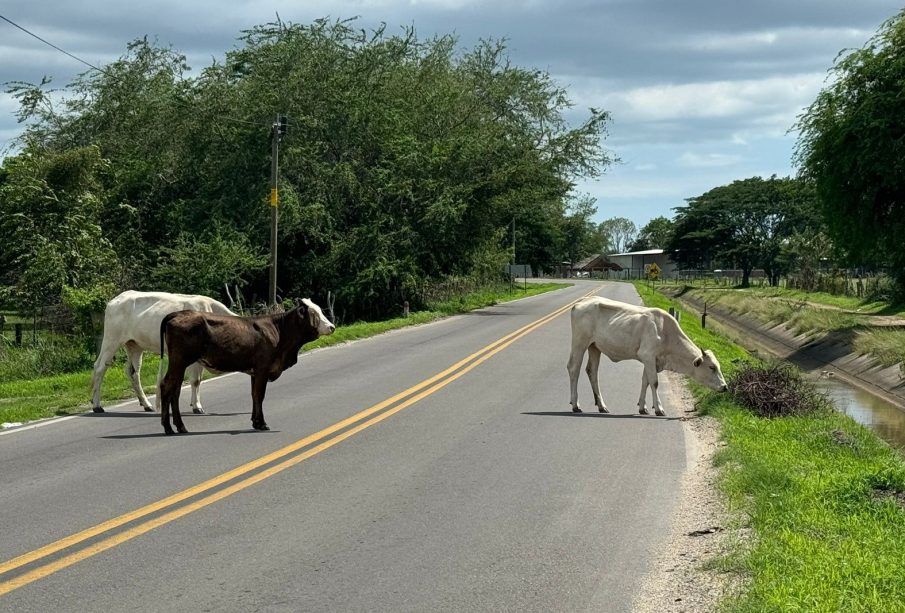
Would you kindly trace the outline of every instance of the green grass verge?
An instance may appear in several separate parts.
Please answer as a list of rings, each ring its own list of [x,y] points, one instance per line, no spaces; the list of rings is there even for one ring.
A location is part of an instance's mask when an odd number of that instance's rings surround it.
[[[840,612],[905,611],[905,494],[905,463],[901,455],[847,416],[835,413],[805,417],[758,418],[735,404],[731,397],[692,385],[700,412],[715,416],[721,423],[724,446],[714,460],[721,468],[720,487],[726,496],[735,523],[732,548],[711,566],[743,576],[743,591],[720,605],[723,610],[749,613],[771,611]],[[696,320],[683,316],[682,327],[696,343],[712,347],[723,364],[744,352],[727,341],[716,342],[712,333],[703,334]],[[669,300],[639,283],[638,288],[646,302],[654,306],[669,306]],[[750,532],[751,537],[741,538],[740,528]],[[899,500],[889,494],[899,492]]]
[[[713,305],[717,305],[735,314],[750,317],[767,324],[782,324],[797,334],[808,332],[816,336],[835,331],[851,330],[851,350],[861,355],[870,354],[881,366],[893,366],[900,363],[905,372],[905,329],[885,326],[871,326],[870,321],[877,313],[905,315],[899,312],[902,307],[881,303],[864,303],[855,299],[824,294],[807,294],[798,291],[773,288],[751,288],[746,290],[732,289],[692,289],[682,294]],[[830,303],[834,298],[837,306],[854,310],[860,309],[862,313],[856,313],[814,306],[808,302]]]
[[[17,380],[0,383],[0,422],[24,422],[44,418],[83,412],[90,409],[90,392],[91,370],[24,380]],[[508,287],[493,291],[482,291],[444,303],[432,305],[432,310],[412,313],[409,317],[377,322],[364,322],[341,326],[332,335],[305,346],[303,351],[324,347],[376,335],[390,330],[430,322],[446,316],[559,289],[569,285],[561,283],[528,284],[527,289],[517,286],[510,294]],[[106,373],[102,386],[102,402],[106,404],[135,396],[123,369],[123,362],[121,357]],[[142,386],[147,394],[154,393],[159,362],[159,357],[146,352],[141,373]]]

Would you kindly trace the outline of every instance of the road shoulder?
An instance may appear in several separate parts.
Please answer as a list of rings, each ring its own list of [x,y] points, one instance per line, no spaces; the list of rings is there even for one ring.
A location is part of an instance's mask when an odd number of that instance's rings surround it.
[[[732,588],[730,575],[708,567],[708,563],[719,557],[729,545],[728,513],[717,488],[718,469],[713,465],[713,456],[721,446],[719,423],[714,417],[698,416],[694,411],[694,401],[681,376],[669,372],[671,404],[684,418],[683,425],[686,444],[686,469],[682,478],[679,500],[674,508],[670,533],[659,551],[654,552],[654,561],[650,571],[643,581],[633,605],[634,613],[662,613],[666,612],[705,613],[716,610],[718,603]]]

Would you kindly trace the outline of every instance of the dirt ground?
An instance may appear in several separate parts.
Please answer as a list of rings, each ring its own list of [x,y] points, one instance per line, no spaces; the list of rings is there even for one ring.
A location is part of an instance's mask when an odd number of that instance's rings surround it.
[[[674,510],[671,534],[664,548],[656,553],[656,559],[633,605],[634,613],[709,613],[717,610],[717,603],[733,589],[732,575],[704,568],[707,562],[714,559],[726,548],[729,536],[727,514],[716,485],[717,471],[712,462],[714,455],[721,445],[718,421],[711,417],[699,417],[693,410],[693,399],[678,375],[669,372],[672,405],[686,417],[684,423],[687,454],[687,466],[681,486],[681,497]]]

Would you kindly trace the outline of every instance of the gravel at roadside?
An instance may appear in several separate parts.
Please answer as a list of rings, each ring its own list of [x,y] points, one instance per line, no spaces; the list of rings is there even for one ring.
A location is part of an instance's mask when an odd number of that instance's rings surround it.
[[[713,456],[721,445],[719,438],[719,424],[713,417],[699,416],[693,412],[693,400],[680,376],[669,373],[672,405],[686,418],[683,422],[685,432],[687,455],[687,465],[681,485],[681,497],[674,510],[671,533],[660,551],[655,552],[654,564],[645,578],[633,606],[634,613],[708,613],[717,610],[717,604],[732,588],[731,575],[703,568],[706,562],[719,556],[727,544],[727,513],[716,486],[718,470],[713,466]]]

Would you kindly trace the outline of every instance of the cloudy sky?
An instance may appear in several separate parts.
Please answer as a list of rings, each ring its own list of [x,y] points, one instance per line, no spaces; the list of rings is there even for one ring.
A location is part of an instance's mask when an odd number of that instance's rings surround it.
[[[568,118],[578,124],[592,106],[610,111],[613,119],[604,145],[623,160],[597,179],[579,183],[577,190],[597,198],[597,220],[624,215],[640,226],[660,214],[671,218],[675,207],[713,187],[746,177],[795,174],[791,159],[797,134],[791,131],[797,116],[825,84],[827,72],[840,50],[861,47],[884,21],[902,9],[901,2],[886,0],[550,0],[480,2],[476,0],[329,0],[311,1],[150,0],[140,4],[108,0],[39,0],[2,3],[0,14],[63,49],[97,66],[123,55],[127,42],[146,35],[185,54],[194,70],[201,69],[233,47],[241,30],[276,19],[304,23],[320,17],[340,18],[357,17],[360,27],[372,28],[384,21],[392,34],[413,25],[421,38],[437,33],[456,33],[462,47],[470,48],[481,38],[506,38],[513,63],[546,70],[568,91],[575,107]],[[45,74],[60,88],[86,67],[0,19],[0,83],[17,80],[38,83]],[[21,130],[13,114],[16,104],[4,91],[0,96],[0,156]]]

